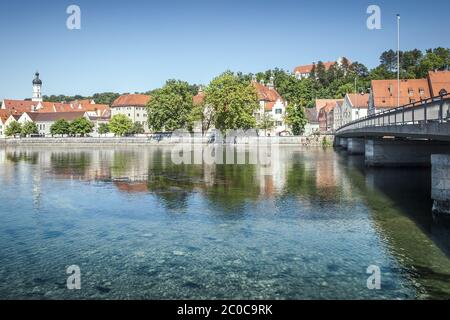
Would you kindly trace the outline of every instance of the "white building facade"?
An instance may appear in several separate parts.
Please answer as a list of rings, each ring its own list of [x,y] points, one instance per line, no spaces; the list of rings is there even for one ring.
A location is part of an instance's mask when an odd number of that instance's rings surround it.
[[[147,113],[146,105],[150,100],[150,96],[146,95],[134,94],[127,95],[123,95],[115,100],[111,107],[111,117],[114,117],[115,115],[122,114],[128,117],[134,123],[139,123],[143,126],[146,133],[150,133],[149,132]]]

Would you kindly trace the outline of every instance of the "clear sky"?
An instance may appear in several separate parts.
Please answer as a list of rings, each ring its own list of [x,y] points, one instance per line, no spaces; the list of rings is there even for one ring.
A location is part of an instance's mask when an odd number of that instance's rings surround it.
[[[39,69],[43,83],[43,94],[89,95],[104,91],[125,92],[146,91],[163,85],[166,80],[172,78],[205,84],[225,70],[248,72],[257,72],[276,67],[292,70],[296,65],[331,60],[344,56],[372,67],[377,66],[380,52],[396,47],[396,13],[402,16],[402,49],[425,49],[439,46],[450,47],[448,16],[450,0],[414,1],[375,0],[371,1],[355,0],[336,1],[328,0],[179,0],[144,1],[90,0],[26,0],[1,1],[0,5],[0,98],[24,99],[31,96],[31,82],[35,71]],[[382,30],[370,30],[366,28],[367,8],[371,3],[381,7]],[[81,30],[66,29],[67,7],[76,3],[81,9]]]

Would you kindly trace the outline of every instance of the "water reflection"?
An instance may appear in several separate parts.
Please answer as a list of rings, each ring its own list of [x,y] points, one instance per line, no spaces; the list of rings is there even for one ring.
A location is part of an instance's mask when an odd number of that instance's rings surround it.
[[[11,207],[9,211],[25,213],[31,208],[39,215],[36,221],[20,215],[22,225],[18,227],[16,217],[1,211],[4,235],[0,261],[4,262],[7,255],[14,265],[24,260],[24,254],[13,253],[6,241],[11,234],[20,242],[17,246],[28,252],[32,236],[23,228],[42,228],[42,237],[34,240],[38,245],[42,242],[60,252],[77,257],[79,249],[90,252],[87,266],[91,264],[119,279],[127,292],[111,290],[98,278],[97,291],[80,293],[80,297],[99,297],[213,298],[450,298],[449,228],[446,221],[433,220],[431,214],[430,175],[427,170],[365,169],[362,157],[338,154],[331,150],[283,147],[269,167],[254,165],[175,165],[171,160],[171,149],[161,147],[143,148],[16,148],[0,149],[0,181],[5,191],[0,200]],[[365,287],[365,268],[375,262],[383,266],[385,290],[380,293],[368,291]],[[0,288],[0,295],[9,297],[7,291],[23,287],[22,295],[28,291],[17,275]],[[148,296],[148,288],[136,287],[130,279],[138,280],[144,277],[151,285],[154,295]],[[121,279],[115,273],[120,267],[109,266],[111,260],[126,266]],[[49,297],[68,298],[60,288],[51,290]],[[78,244],[65,236],[68,230],[82,238]],[[61,209],[70,214],[70,219],[55,216]],[[59,247],[52,239],[64,240],[65,248]],[[208,288],[199,283],[204,277],[209,277]],[[146,258],[153,247],[152,262],[149,266]],[[0,275],[12,269],[7,263],[0,271]],[[94,240],[102,250],[89,249]],[[190,251],[190,262],[179,261]],[[87,209],[97,220],[83,216]],[[45,251],[47,260],[56,259]],[[38,265],[43,263],[32,254]]]

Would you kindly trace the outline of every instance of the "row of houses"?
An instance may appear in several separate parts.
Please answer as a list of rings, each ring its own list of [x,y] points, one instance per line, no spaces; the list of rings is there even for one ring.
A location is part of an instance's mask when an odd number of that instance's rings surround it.
[[[33,95],[31,100],[16,100],[6,99],[2,101],[0,111],[0,137],[4,137],[5,128],[13,121],[23,122],[30,121],[37,123],[40,135],[49,135],[51,125],[56,121],[62,119],[69,121],[81,117],[85,117],[94,123],[94,135],[98,133],[100,123],[108,123],[113,116],[120,114],[127,116],[132,122],[142,124],[146,133],[151,132],[148,126],[146,106],[151,99],[150,95],[136,94],[126,94],[117,98],[111,105],[97,104],[92,100],[79,100],[63,103],[44,102],[42,98],[42,81],[37,72],[33,81]],[[309,135],[317,133],[332,133],[340,127],[348,123],[374,113],[397,107],[398,84],[396,80],[372,80],[369,92],[360,94],[352,93],[346,94],[343,99],[317,99],[315,108],[306,109],[307,123],[304,134]],[[273,120],[273,128],[268,130],[261,130],[260,134],[271,136],[289,134],[290,129],[286,122],[288,102],[281,97],[274,85],[273,76],[267,84],[253,77],[251,82],[257,93],[260,107],[253,112],[256,121],[260,122],[268,116]],[[428,99],[450,91],[450,71],[430,71],[426,79],[408,79],[400,81],[400,105],[405,105]],[[294,71],[294,75],[298,78],[308,77],[314,65],[298,66]],[[197,95],[193,97],[193,105],[204,105],[206,96],[201,88]],[[197,123],[194,127],[195,131],[202,132],[202,123]],[[342,63],[338,61],[324,64],[326,68]],[[208,106],[205,106],[205,113],[209,112]]]
[[[5,129],[12,121],[24,122],[31,121],[37,124],[40,135],[50,135],[51,124],[61,119],[71,121],[77,118],[85,117],[94,123],[94,135],[98,133],[99,124],[110,122],[111,117],[120,114],[127,116],[132,122],[142,124],[146,133],[151,132],[148,126],[146,105],[151,99],[150,95],[136,94],[126,94],[117,98],[111,105],[97,104],[92,100],[80,100],[63,103],[44,102],[42,98],[42,81],[37,72],[33,81],[33,94],[31,100],[18,100],[6,99],[2,101],[0,111],[0,137],[4,137]],[[273,76],[267,86],[263,81],[257,82],[255,77],[251,82],[257,92],[259,101],[259,108],[253,112],[257,122],[270,115],[274,123],[274,128],[266,132],[267,135],[279,135],[288,130],[285,119],[287,103],[274,88]],[[205,93],[200,89],[197,95],[193,97],[194,105],[204,104],[205,98]],[[202,132],[202,123],[197,123],[194,129]]]
[[[335,131],[340,127],[348,123],[378,112],[395,108],[399,105],[404,106],[424,101],[433,97],[447,94],[450,90],[450,71],[430,71],[426,79],[404,79],[400,80],[400,90],[398,90],[398,82],[396,79],[388,80],[372,80],[369,93],[354,94],[348,94],[342,99],[317,99],[315,110],[317,113],[318,130],[323,133],[331,133]]]

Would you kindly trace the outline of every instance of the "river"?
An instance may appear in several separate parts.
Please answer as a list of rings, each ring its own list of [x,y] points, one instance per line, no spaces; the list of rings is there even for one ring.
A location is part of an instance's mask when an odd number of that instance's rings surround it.
[[[275,161],[265,168],[260,165],[199,165],[173,164],[169,147],[120,147],[84,148],[2,147],[0,153],[0,299],[336,299],[450,299],[450,222],[431,215],[431,169],[367,169],[361,156],[348,156],[332,149],[281,147]],[[67,266],[78,265],[81,272],[81,290],[67,289]],[[368,266],[377,266],[380,270],[381,289],[368,289]]]

